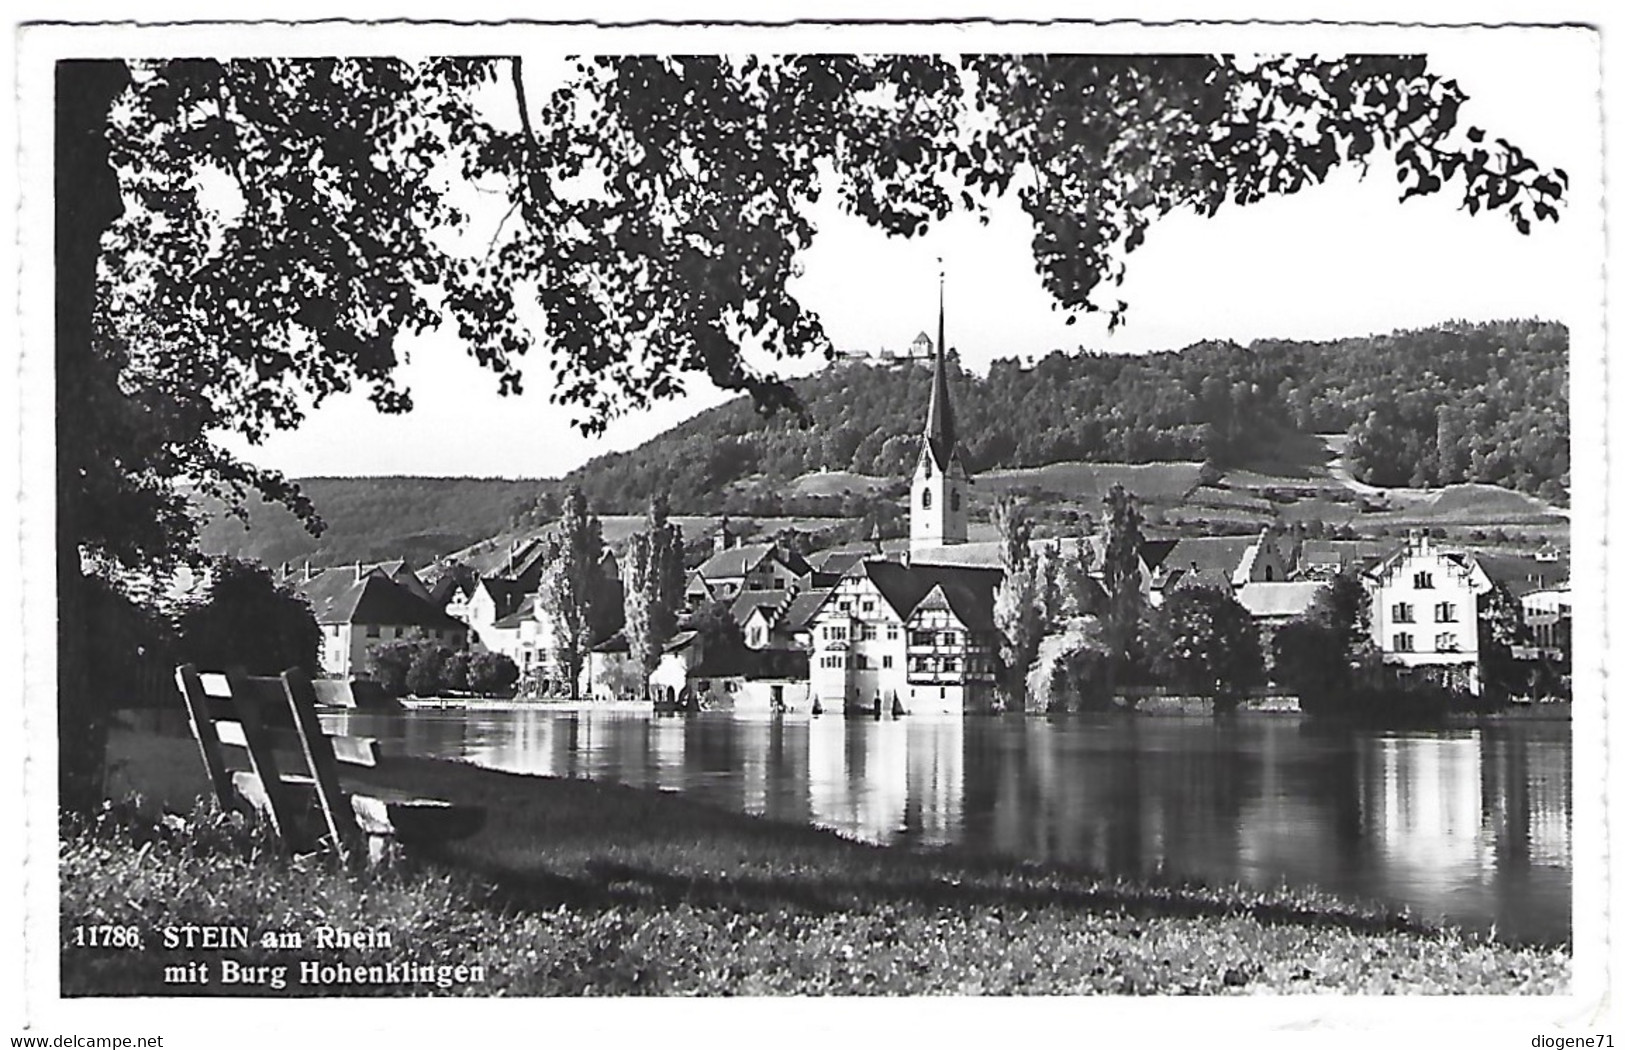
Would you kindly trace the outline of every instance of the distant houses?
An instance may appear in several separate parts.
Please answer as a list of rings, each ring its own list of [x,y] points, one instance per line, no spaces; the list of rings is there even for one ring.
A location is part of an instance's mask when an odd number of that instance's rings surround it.
[[[940,302],[938,337],[917,339],[913,353],[932,362],[930,401],[911,484],[907,547],[884,550],[877,531],[869,541],[804,554],[785,541],[743,543],[725,517],[716,529],[709,554],[686,574],[679,632],[665,644],[651,673],[634,666],[624,634],[600,638],[583,660],[580,694],[600,698],[651,696],[700,708],[958,713],[996,709],[1001,668],[994,607],[1003,572],[999,542],[969,542],[971,474],[964,461],[949,384]],[[1251,618],[1267,655],[1274,632],[1309,613],[1329,579],[1354,574],[1370,597],[1370,643],[1394,672],[1475,693],[1483,689],[1479,601],[1498,587],[1520,608],[1532,642],[1518,655],[1565,661],[1572,634],[1566,564],[1551,556],[1478,553],[1443,548],[1419,531],[1402,542],[1296,539],[1267,527],[1255,535],[1146,538],[1137,553],[1143,607],[1153,611],[1184,588],[1209,587],[1233,597]],[[521,669],[521,691],[571,692],[557,661],[557,631],[539,595],[550,545],[537,535],[485,545],[427,585],[404,561],[326,570],[300,582],[323,628],[323,667],[331,676],[365,676],[371,649],[403,637],[505,654]],[[1104,603],[1105,537],[1100,535],[1034,541],[1064,555],[1092,579],[1081,604],[1098,608]],[[618,589],[619,567],[606,547],[602,573]],[[723,611],[738,629],[738,637],[714,630]]]
[[[469,625],[446,614],[427,597],[427,590],[419,580],[415,587],[401,581],[402,572],[416,580],[410,569],[397,562],[371,566],[356,565],[323,570],[297,582],[296,587],[309,601],[322,635],[321,663],[324,674],[339,678],[366,677],[368,670],[368,655],[376,648],[395,641],[430,641],[461,649],[468,644]]]

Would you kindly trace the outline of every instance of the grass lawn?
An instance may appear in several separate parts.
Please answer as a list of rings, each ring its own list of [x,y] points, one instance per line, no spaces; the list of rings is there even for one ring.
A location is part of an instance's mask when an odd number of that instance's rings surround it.
[[[1401,917],[1290,891],[1256,892],[1097,878],[1072,868],[864,845],[821,830],[712,809],[673,795],[582,781],[520,776],[430,760],[396,759],[379,768],[378,781],[488,807],[489,823],[479,835],[392,870],[350,876],[313,857],[282,859],[223,818],[195,818],[188,830],[165,832],[113,812],[96,827],[65,835],[62,853],[63,937],[77,924],[128,922],[146,933],[177,923],[245,925],[255,938],[267,930],[309,931],[319,924],[390,932],[392,945],[340,953],[252,948],[225,953],[67,948],[63,958],[63,994],[621,994],[1550,993],[1565,989],[1571,967],[1567,949],[1516,948],[1415,925]],[[293,966],[306,957],[364,965],[400,962],[481,967],[481,979],[440,988],[432,984],[240,986],[162,984],[163,966],[224,953],[245,964]],[[188,740],[122,734],[123,774],[134,784],[142,764],[169,770],[165,792],[183,792],[181,765],[199,765]]]

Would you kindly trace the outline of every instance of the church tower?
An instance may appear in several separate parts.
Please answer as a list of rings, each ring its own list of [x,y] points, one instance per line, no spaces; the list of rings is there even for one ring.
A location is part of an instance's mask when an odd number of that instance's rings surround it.
[[[910,530],[910,554],[947,545],[965,543],[967,538],[967,489],[969,478],[960,458],[953,409],[948,389],[945,340],[943,275],[939,273],[939,321],[933,368],[932,388],[925,430],[911,487]]]

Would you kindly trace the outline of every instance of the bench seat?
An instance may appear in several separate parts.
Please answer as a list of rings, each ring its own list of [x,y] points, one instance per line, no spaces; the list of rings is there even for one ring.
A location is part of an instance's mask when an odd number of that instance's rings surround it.
[[[379,766],[379,750],[375,739],[327,733],[316,718],[316,692],[302,671],[290,670],[278,678],[252,677],[239,673],[203,674],[189,664],[176,672],[207,771],[221,805],[265,819],[288,850],[330,846],[347,860],[361,856],[363,843],[368,860],[376,863],[393,855],[398,845],[426,844],[469,837],[484,827],[484,809],[372,786],[346,786],[340,778],[339,764],[367,770]],[[233,768],[226,761],[226,748],[247,756],[249,769]]]

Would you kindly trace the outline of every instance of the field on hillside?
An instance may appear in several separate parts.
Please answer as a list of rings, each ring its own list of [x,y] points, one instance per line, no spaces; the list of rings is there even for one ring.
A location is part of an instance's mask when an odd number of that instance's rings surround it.
[[[1033,468],[992,471],[974,477],[974,487],[986,494],[1024,489],[1035,490],[1068,498],[1097,502],[1107,494],[1114,483],[1119,483],[1142,499],[1159,501],[1182,497],[1199,484],[1200,463],[1176,462],[1136,464],[1064,462]]]

